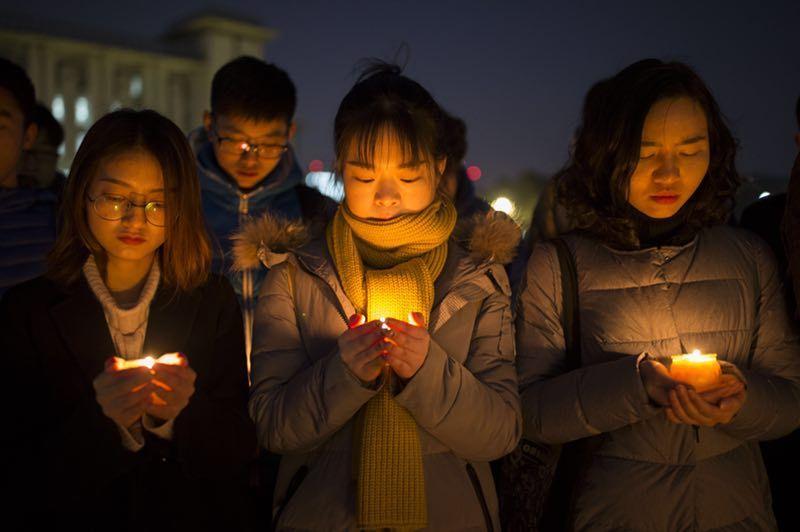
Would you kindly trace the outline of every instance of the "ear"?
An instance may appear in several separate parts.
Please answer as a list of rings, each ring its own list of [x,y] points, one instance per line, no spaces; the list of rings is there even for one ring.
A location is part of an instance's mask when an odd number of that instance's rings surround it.
[[[28,150],[32,148],[36,140],[38,133],[38,124],[31,122],[26,128],[24,132],[23,138],[23,142],[22,146],[23,150]]]
[[[297,128],[296,122],[292,121],[289,125],[288,132],[287,138],[288,136],[288,141],[291,142],[296,134]]]
[[[209,133],[211,132],[213,124],[213,118],[211,112],[206,110],[203,114],[203,125],[206,132]]]

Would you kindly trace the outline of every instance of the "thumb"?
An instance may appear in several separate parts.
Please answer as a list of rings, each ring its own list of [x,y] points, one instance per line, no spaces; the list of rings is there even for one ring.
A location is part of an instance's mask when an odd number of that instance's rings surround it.
[[[366,322],[366,318],[363,314],[358,313],[351,315],[348,321],[348,327],[351,329],[362,325]]]
[[[421,328],[426,326],[424,315],[420,312],[410,312],[408,317],[411,324]]]

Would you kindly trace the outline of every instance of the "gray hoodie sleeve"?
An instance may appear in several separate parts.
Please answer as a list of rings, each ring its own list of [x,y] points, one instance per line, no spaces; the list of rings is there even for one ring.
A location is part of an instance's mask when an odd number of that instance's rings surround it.
[[[516,374],[514,366],[513,326],[508,295],[498,290],[482,301],[471,335],[469,353],[463,364],[451,358],[443,348],[432,339],[425,362],[395,400],[410,411],[421,428],[449,447],[453,453],[465,459],[475,461],[489,461],[505,455],[515,447],[521,434],[521,419]],[[505,272],[498,273],[505,278]]]
[[[743,439],[766,440],[780,437],[796,429],[800,423],[800,349],[795,327],[789,316],[775,260],[770,249],[761,240],[751,235],[750,245],[758,270],[759,285],[755,296],[758,300],[756,321],[749,368],[739,368],[744,375],[747,386],[746,400],[742,408],[729,424],[717,426],[730,435]]]
[[[271,268],[261,287],[254,323],[254,339],[251,360],[251,385],[249,405],[250,414],[256,425],[260,445],[276,453],[306,452],[318,446],[345,424],[376,392],[363,386],[346,368],[337,350],[312,357],[306,352],[296,320],[295,309],[289,276],[296,274],[287,262]]]
[[[657,415],[659,409],[651,405],[638,371],[638,356],[622,355],[618,360],[597,364],[566,372],[565,340],[562,325],[562,298],[561,275],[555,246],[543,242],[534,248],[520,289],[516,320],[517,360],[524,424],[524,437],[539,442],[557,444],[612,431]]]

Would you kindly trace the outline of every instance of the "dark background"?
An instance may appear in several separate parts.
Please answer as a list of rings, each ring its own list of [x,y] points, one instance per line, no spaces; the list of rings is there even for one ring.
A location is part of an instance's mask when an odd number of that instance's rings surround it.
[[[180,19],[199,12],[211,11],[244,17],[279,31],[278,37],[266,47],[265,57],[286,69],[299,87],[299,154],[304,164],[313,159],[331,162],[331,125],[338,103],[355,79],[353,70],[357,60],[369,56],[392,58],[402,42],[411,49],[407,73],[424,84],[445,107],[464,118],[468,124],[470,148],[466,161],[483,169],[483,187],[502,176],[513,178],[527,172],[550,174],[564,163],[584,92],[596,80],[609,76],[632,61],[649,56],[681,60],[693,65],[710,85],[741,144],[740,170],[767,183],[785,181],[794,158],[795,102],[800,93],[800,0],[747,2],[717,1],[619,2],[516,2],[477,0],[449,1],[370,1],[238,0],[218,4],[186,0],[113,2],[93,0],[78,2],[31,0],[13,3],[1,0],[0,9],[38,18],[56,26],[86,28],[86,39],[95,32],[143,42],[154,41]],[[197,109],[198,125],[203,109]]]

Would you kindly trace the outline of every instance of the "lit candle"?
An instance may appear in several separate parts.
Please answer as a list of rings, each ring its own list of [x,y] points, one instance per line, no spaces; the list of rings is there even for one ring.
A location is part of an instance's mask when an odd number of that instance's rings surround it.
[[[380,320],[381,324],[380,328],[384,331],[386,332],[391,331],[391,329],[386,323],[386,318],[384,317],[380,317],[379,322]]]
[[[714,388],[718,385],[721,375],[721,368],[716,354],[701,354],[699,350],[695,350],[689,354],[675,355],[671,357],[672,363],[671,362],[670,373],[673,379],[682,383],[690,385],[698,392],[703,392]]]
[[[115,367],[119,370],[140,367],[145,367],[152,369],[155,363],[170,365],[183,365],[183,357],[181,357],[179,353],[166,353],[157,358],[157,359],[151,356],[147,356],[142,358],[127,360],[117,357],[115,357]]]

